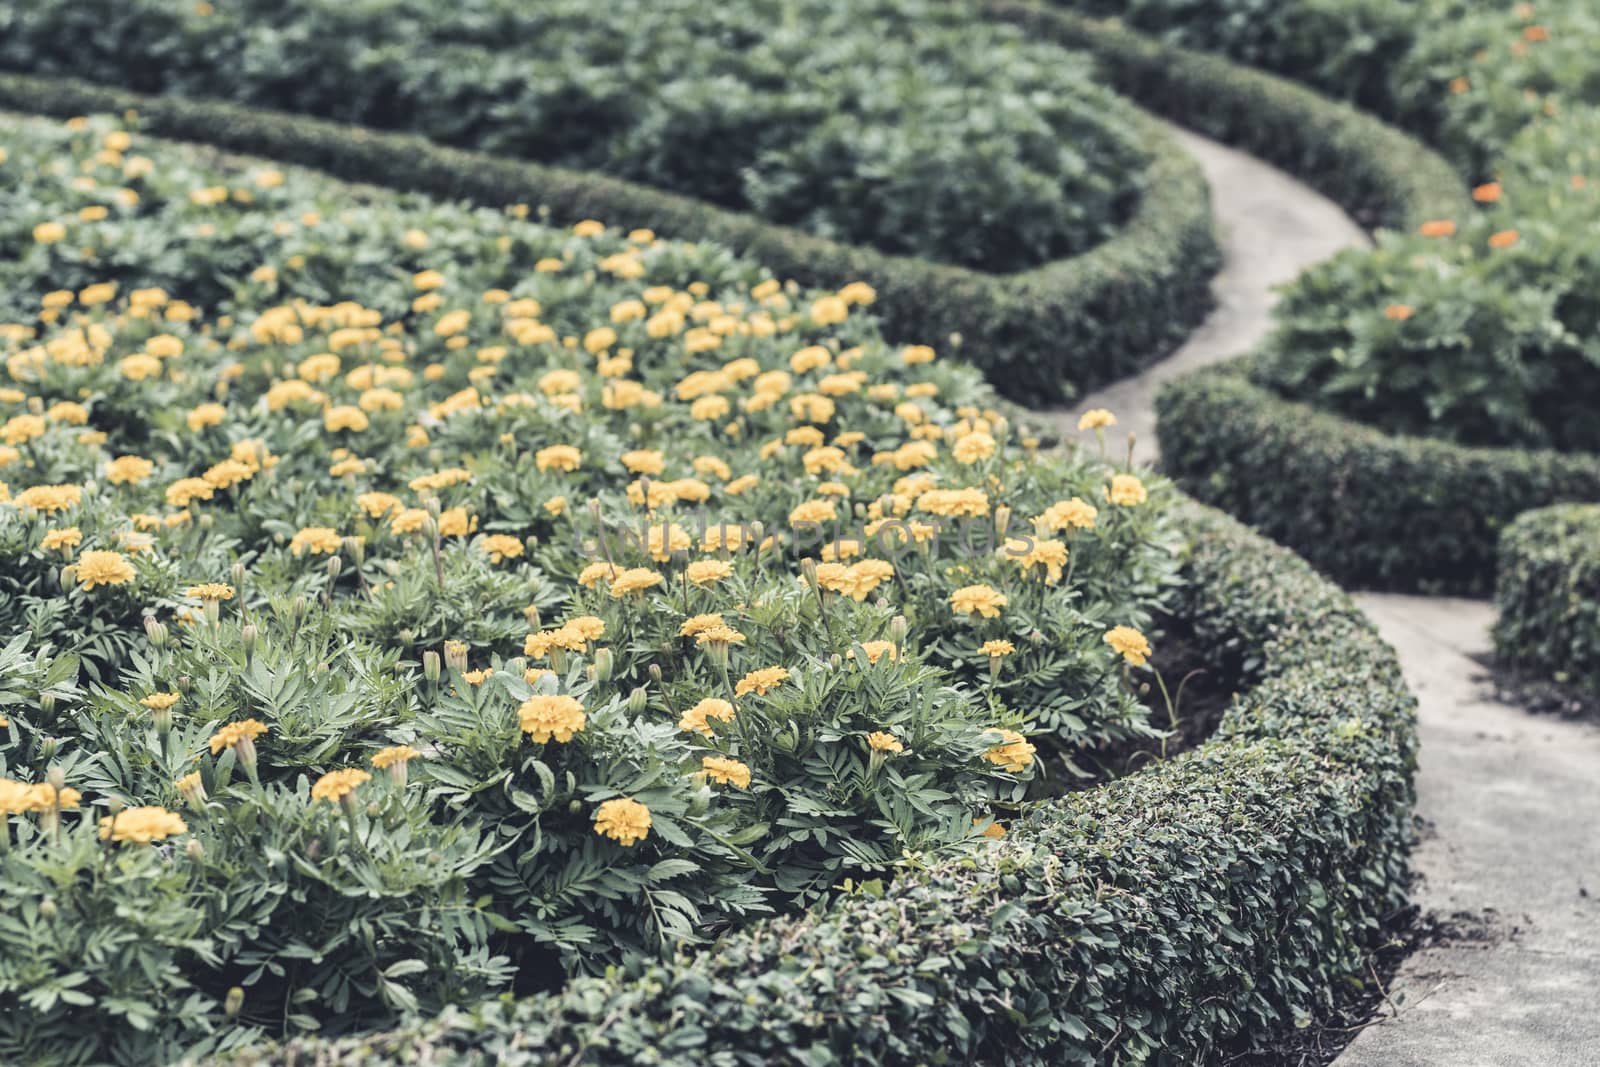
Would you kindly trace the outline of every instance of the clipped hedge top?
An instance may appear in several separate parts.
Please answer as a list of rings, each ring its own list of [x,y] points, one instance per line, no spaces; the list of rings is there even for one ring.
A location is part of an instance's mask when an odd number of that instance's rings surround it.
[[[1497,653],[1511,667],[1535,670],[1559,683],[1576,687],[1600,698],[1600,504],[1573,504],[1533,510],[1522,515],[1501,534],[1495,596],[1498,617],[1494,634]]]
[[[1191,535],[1186,601],[1177,613],[1196,624],[1205,651],[1249,683],[1215,738],[1190,754],[1111,785],[1043,806],[987,854],[902,872],[880,895],[853,894],[822,913],[752,925],[685,959],[573,983],[560,993],[490,1004],[381,1035],[240,1051],[230,1063],[346,1065],[422,1061],[438,1064],[793,1062],[1099,1062],[1147,1058],[1191,1062],[1242,1036],[1258,1035],[1314,1011],[1333,982],[1357,969],[1382,916],[1402,897],[1415,747],[1413,708],[1394,657],[1349,599],[1288,553],[1215,512],[1187,504],[1180,514]]]
[[[825,0],[751,0],[735,5],[709,5],[697,0],[541,0],[472,0],[446,4],[408,0],[249,0],[212,6],[156,0],[41,0],[0,14],[0,66],[76,76],[151,92],[215,98],[428,136],[438,142],[621,177],[882,251],[1004,273],[1076,254],[1114,235],[1145,188],[1146,151],[1131,107],[1094,81],[1086,58],[980,20],[964,5],[935,0],[872,0],[843,7]]]

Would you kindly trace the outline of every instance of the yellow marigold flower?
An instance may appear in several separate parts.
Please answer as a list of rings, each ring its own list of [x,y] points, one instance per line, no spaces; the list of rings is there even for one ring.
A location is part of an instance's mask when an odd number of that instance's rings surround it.
[[[702,759],[702,773],[707,779],[723,784],[729,784],[741,789],[748,789],[751,779],[751,769],[742,762],[730,758],[707,756]]]
[[[177,508],[187,507],[194,500],[209,500],[214,496],[216,487],[203,478],[183,478],[173,483],[166,488],[164,496],[168,505]]]
[[[985,432],[973,432],[957,439],[952,449],[952,454],[957,461],[964,464],[972,464],[993,456],[997,449],[997,444],[993,436]]]
[[[916,508],[934,514],[952,517],[962,516],[975,517],[986,515],[989,511],[989,500],[986,492],[975,488],[955,489],[957,490],[931,489],[920,494],[916,501]]]
[[[811,321],[819,325],[832,325],[844,322],[849,316],[849,305],[838,296],[825,296],[814,301],[810,308]]]
[[[746,635],[728,626],[713,626],[702,630],[695,634],[697,646],[702,646],[720,644],[743,644],[746,640]]]
[[[235,748],[242,742],[248,740],[252,742],[268,732],[268,726],[253,718],[226,724],[218,728],[209,739],[209,745],[212,755],[218,755],[225,749]]]
[[[1036,526],[1044,532],[1055,532],[1065,529],[1092,529],[1096,524],[1098,509],[1077,497],[1067,500],[1059,501],[1048,508],[1035,521]]]
[[[123,358],[118,363],[118,368],[123,377],[130,381],[142,381],[157,377],[162,373],[162,366],[159,360],[145,353],[137,353]]]
[[[817,566],[818,584],[825,589],[850,597],[858,602],[862,602],[883,582],[893,578],[895,572],[892,565],[883,560],[867,559],[847,567],[836,563],[825,563]]]
[[[107,481],[113,484],[139,484],[154,471],[154,463],[147,459],[132,455],[122,455],[107,464],[105,475]]]
[[[577,634],[586,641],[594,641],[604,636],[606,628],[604,620],[594,616],[587,615],[575,617],[564,624],[562,628]]]
[[[629,798],[616,798],[604,802],[600,805],[595,818],[595,831],[602,836],[612,838],[626,848],[647,837],[651,823],[650,811],[645,805]]]
[[[954,613],[968,615],[975,613],[984,618],[995,618],[999,616],[1001,608],[1007,605],[1008,598],[987,585],[981,584],[958,588],[949,598]]]
[[[902,753],[904,749],[903,743],[888,732],[877,731],[869,734],[867,739],[869,746],[873,751],[889,753]]]
[[[226,409],[220,403],[204,403],[197,406],[186,414],[186,422],[191,432],[198,432],[208,427],[220,425],[226,417]]]
[[[1147,638],[1139,631],[1131,627],[1119,625],[1106,632],[1102,639],[1133,666],[1144,666],[1153,650]]]
[[[869,284],[862,281],[856,281],[847,284],[838,291],[838,297],[848,304],[871,305],[876,299],[876,290]]]
[[[580,571],[577,578],[578,584],[585,588],[592,588],[603,580],[608,583],[620,574],[621,570],[607,561],[598,561],[587,565]]]
[[[357,505],[371,518],[378,519],[392,511],[403,508],[399,499],[391,494],[378,492],[361,493],[356,499]]]
[[[413,274],[412,281],[413,287],[420,291],[427,291],[437,289],[444,285],[445,281],[443,274],[436,270],[429,269]]]
[[[984,759],[1012,773],[1018,773],[1026,769],[1034,760],[1035,748],[1021,733],[1007,729],[999,729],[1003,739],[1003,744],[992,747],[984,753]]]
[[[1003,825],[997,822],[991,821],[988,826],[981,831],[980,836],[991,839],[998,840],[1005,837],[1006,831]],[[983,820],[975,818],[974,825],[979,825]]]
[[[101,585],[122,585],[134,580],[136,572],[125,556],[118,552],[106,550],[92,550],[81,554],[74,566],[77,581],[84,590],[91,590]]]
[[[82,500],[82,487],[75,485],[43,485],[31,487],[18,493],[12,501],[17,507],[28,510],[34,510],[48,514],[69,509],[77,505]]]
[[[898,650],[892,641],[886,640],[872,640],[861,643],[869,663],[876,665],[886,655],[891,662],[898,660]],[[848,654],[853,658],[854,654],[853,650]]]
[[[358,432],[366,430],[370,424],[368,416],[360,407],[352,405],[340,405],[329,408],[324,415],[324,427],[329,432],[347,431]]]
[[[648,568],[631,568],[623,571],[610,581],[609,591],[612,596],[619,597],[633,593],[640,592],[664,583],[663,575]]]
[[[567,509],[568,503],[566,497],[561,495],[557,495],[549,498],[542,505],[546,511],[555,516],[561,516]]]
[[[1101,408],[1087,410],[1078,420],[1078,431],[1103,429],[1116,425],[1117,419],[1111,411]]]
[[[651,558],[659,562],[667,562],[674,553],[685,552],[692,546],[692,540],[687,531],[676,523],[671,524],[652,525],[648,528],[646,536],[646,547]]]
[[[519,705],[519,726],[536,743],[548,743],[551,739],[563,743],[569,742],[575,734],[582,731],[585,725],[586,717],[582,704],[575,698],[568,695],[536,695]]]
[[[661,474],[665,466],[665,458],[659,450],[634,450],[622,454],[620,459],[625,468],[631,473],[652,476]]]
[[[371,761],[373,768],[381,770],[386,769],[393,765],[403,763],[421,756],[421,752],[408,745],[399,745],[384,748],[373,755]]]
[[[1012,641],[1000,639],[987,641],[979,649],[980,654],[992,657],[1001,657],[1013,654],[1016,651]]]
[[[523,542],[518,537],[502,534],[486,535],[479,544],[480,549],[488,555],[492,563],[496,564],[522,556],[524,552]]]
[[[714,719],[724,722],[730,722],[735,718],[736,710],[733,704],[720,698],[705,698],[686,710],[680,718],[678,725],[680,730],[712,736],[712,729],[708,721]]]
[[[203,600],[231,600],[235,595],[235,590],[230,584],[212,582],[191,586],[186,591],[186,595]]]
[[[13,417],[0,427],[0,438],[10,445],[18,445],[42,436],[46,432],[47,426],[45,419],[41,416],[32,414],[22,414]]]
[[[362,784],[370,780],[371,776],[368,772],[355,768],[330,771],[321,776],[311,787],[311,801],[324,800],[337,804]]]
[[[77,527],[54,528],[47,531],[42,541],[42,547],[46,550],[54,550],[58,549],[67,550],[74,548],[82,542],[82,533]]]
[[[148,844],[188,832],[188,828],[182,817],[158,805],[127,808],[115,815],[102,817],[99,821],[99,837],[103,840]]]
[[[774,666],[750,671],[735,684],[735,696],[743,696],[753,692],[758,695],[764,695],[784,682],[790,675],[788,670],[782,667]]]
[[[308,553],[317,554],[333,554],[339,552],[342,545],[342,538],[334,529],[322,527],[310,527],[302,529],[295,534],[290,543],[290,550],[293,555],[298,556]]]
[[[538,469],[544,471],[553,469],[568,472],[577,470],[581,464],[582,454],[578,448],[568,445],[553,445],[538,450],[535,455],[535,462]]]
[[[697,586],[709,585],[729,577],[734,572],[731,563],[720,560],[703,560],[691,563],[685,570],[685,575],[688,581]]]
[[[803,523],[825,523],[837,520],[837,511],[835,506],[830,500],[812,500],[803,502],[792,509],[789,515],[790,525],[797,525]]]
[[[67,234],[66,228],[60,223],[52,221],[38,224],[32,229],[32,235],[35,242],[42,245],[54,244],[64,240]]]
[[[1043,539],[1030,542],[1010,540],[1005,553],[1027,573],[1036,567],[1044,571],[1045,584],[1054,585],[1061,580],[1068,556],[1068,549],[1063,542],[1053,539]]]
[[[724,617],[719,613],[708,613],[690,617],[680,627],[679,636],[694,636],[708,629],[725,626]]]
[[[1111,503],[1121,506],[1134,506],[1144,503],[1147,498],[1147,492],[1141,481],[1133,475],[1120,474],[1113,477],[1112,482],[1107,491],[1107,498]]]
[[[140,704],[146,708],[155,711],[161,711],[169,709],[177,704],[181,698],[178,693],[166,692],[155,692],[140,700]]]

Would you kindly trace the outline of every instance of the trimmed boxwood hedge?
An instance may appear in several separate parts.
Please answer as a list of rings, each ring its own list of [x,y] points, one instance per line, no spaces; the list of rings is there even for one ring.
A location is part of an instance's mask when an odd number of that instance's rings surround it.
[[[57,116],[136,109],[146,132],[318,168],[341,178],[496,206],[524,202],[538,205],[557,224],[593,218],[626,228],[650,228],[667,236],[720,243],[806,285],[834,287],[864,279],[877,289],[876,311],[892,339],[937,343],[959,335],[961,358],[980,367],[1006,396],[1035,406],[1070,398],[1080,391],[1127,375],[1169,350],[1211,307],[1210,280],[1220,261],[1211,222],[1207,187],[1198,167],[1154,119],[1142,119],[1153,157],[1146,194],[1120,234],[1081,255],[1012,275],[994,275],[827,240],[688,198],[613,178],[443,147],[423,139],[215,102],[148,96],[66,79],[0,73],[0,107]]]
[[[1500,614],[1494,632],[1497,654],[1506,665],[1528,669],[1600,697],[1600,505],[1567,505],[1536,510],[1520,516],[1500,537],[1495,601]]]
[[[1115,90],[1163,117],[1278,165],[1330,198],[1365,226],[1409,227],[1416,219],[1457,217],[1471,207],[1462,179],[1447,161],[1415,139],[1373,117],[1294,82],[1214,56],[1167,45],[1110,21],[1099,20],[1026,0],[979,0],[986,13],[1070,48],[1088,52],[1100,60],[1103,75]]]
[[[383,1034],[244,1051],[228,1062],[329,1067],[424,1062],[436,1065],[570,1063],[1188,1063],[1305,1020],[1359,972],[1386,916],[1403,902],[1415,756],[1413,704],[1393,655],[1351,601],[1300,560],[1216,512],[1184,501],[1180,514],[1192,534],[1177,617],[1191,623],[1207,658],[1245,686],[1214,738],[1189,754],[1117,782],[1044,805],[986,853],[906,869],[880,893],[851,894],[821,912],[754,924],[682,959],[574,981],[561,992],[493,1003]]]
[[[1524,450],[1467,447],[1425,438],[1397,436],[1280,397],[1248,380],[1248,360],[1208,369],[1169,384],[1157,397],[1158,433],[1165,468],[1188,492],[1247,521],[1275,540],[1294,548],[1320,569],[1347,585],[1485,595],[1492,585],[1499,534],[1519,513],[1554,502],[1600,499],[1600,456]]]

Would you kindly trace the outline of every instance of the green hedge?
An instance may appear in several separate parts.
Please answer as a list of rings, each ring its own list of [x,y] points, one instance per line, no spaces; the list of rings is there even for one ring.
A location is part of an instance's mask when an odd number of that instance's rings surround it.
[[[1541,509],[1521,516],[1503,532],[1499,545],[1499,561],[1495,598],[1500,615],[1494,633],[1497,655],[1509,666],[1529,669],[1600,696],[1600,505],[1569,505]]]
[[[1248,685],[1211,741],[1184,757],[1040,809],[987,854],[905,871],[880,894],[849,895],[826,911],[746,927],[689,957],[575,982],[559,993],[499,1002],[385,1034],[245,1052],[232,1063],[330,1066],[425,1062],[437,1065],[569,1063],[1192,1063],[1217,1050],[1303,1021],[1358,972],[1386,916],[1404,900],[1415,750],[1413,707],[1393,654],[1348,599],[1299,560],[1216,512],[1185,503],[1181,511],[1192,533],[1181,618],[1192,620],[1209,659]]]
[[[1117,17],[1136,30],[1187,48],[1225,55],[1232,60],[1296,79],[1323,92],[1383,115],[1393,112],[1392,69],[1411,47],[1417,33],[1417,8],[1413,0],[1052,0],[1057,5],[1100,17]]]
[[[1108,21],[1097,20],[1024,0],[979,0],[988,14],[1023,27],[1033,34],[1094,55],[1112,87],[1157,114],[1280,166],[1344,207],[1346,211],[1366,226],[1406,227],[1418,219],[1458,216],[1471,206],[1460,177],[1445,160],[1413,138],[1372,117],[1286,79],[1238,65],[1225,59],[1164,44]]]
[[[1128,375],[1178,341],[1211,307],[1210,278],[1219,263],[1204,178],[1195,164],[1153,119],[1144,134],[1155,149],[1148,192],[1120,235],[1079,256],[1013,275],[991,275],[833,242],[680,196],[606,177],[443,147],[418,138],[212,102],[148,96],[69,80],[0,73],[0,107],[58,116],[137,109],[146,132],[315,167],[339,177],[498,206],[522,201],[542,206],[558,224],[594,217],[614,226],[651,228],[667,236],[716,241],[806,285],[834,287],[864,279],[879,292],[875,309],[891,338],[937,343],[959,334],[962,358],[981,367],[1005,395],[1034,405],[1063,400],[1083,389]]]
[[[1395,436],[1278,396],[1248,380],[1246,361],[1206,370],[1170,384],[1157,396],[1158,432],[1165,468],[1188,492],[1243,519],[1345,584],[1433,592],[1486,593],[1492,584],[1497,538],[1519,513],[1554,502],[1600,499],[1600,457],[1541,451],[1465,447],[1431,439]]]

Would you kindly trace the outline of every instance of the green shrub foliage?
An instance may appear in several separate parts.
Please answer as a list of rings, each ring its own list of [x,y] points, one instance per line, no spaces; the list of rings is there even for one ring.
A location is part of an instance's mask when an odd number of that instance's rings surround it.
[[[1146,628],[1173,592],[1180,536],[1166,507],[1174,494],[1088,445],[1044,461],[970,366],[881,338],[869,285],[808,291],[723,248],[582,222],[562,229],[531,220],[527,205],[471,209],[158,140],[102,116],[61,122],[0,119],[0,555],[0,630],[19,635],[0,655],[0,876],[20,887],[0,899],[0,1061],[139,1064],[276,1035],[365,1029],[511,989],[526,992],[710,939],[759,915],[793,912],[932,856],[985,849],[995,818],[1013,819],[1050,752],[1049,773],[1158,736],[1136,691],[1143,656],[1109,640],[1118,627]],[[56,923],[73,928],[56,951],[34,952]],[[94,1012],[128,1025],[84,1027]],[[103,903],[125,890],[129,914]]]
[[[825,913],[754,924],[680,960],[578,981],[559,993],[485,1006],[376,1037],[251,1050],[232,1062],[251,1066],[315,1062],[328,1067],[386,1062],[534,1064],[573,1059],[600,1064],[783,1060],[789,1062],[1192,1063],[1311,1015],[1340,983],[1355,979],[1384,919],[1403,899],[1415,747],[1413,707],[1392,654],[1349,600],[1294,557],[1214,512],[1186,505],[1180,513],[1192,536],[1182,615],[1199,622],[1205,653],[1246,685],[1217,737],[1193,754],[1117,783],[1042,806],[991,852],[900,874],[888,887],[850,896]]]
[[[211,6],[149,0],[30,4],[0,13],[0,65],[87,78],[149,92],[223,99],[423,135],[438,142],[607,174],[677,192],[846,242],[988,271],[1010,272],[1074,254],[1114,235],[1139,196],[1147,161],[1130,108],[1092,80],[1085,59],[976,20],[961,5],[915,0],[876,0],[869,6],[765,1],[727,6],[672,0],[595,5],[584,0],[421,2],[417,0],[260,0]]]
[[[1499,616],[1494,633],[1497,654],[1507,665],[1537,673],[1600,697],[1600,506],[1568,505],[1531,511],[1521,516],[1501,535],[1495,595]]]

